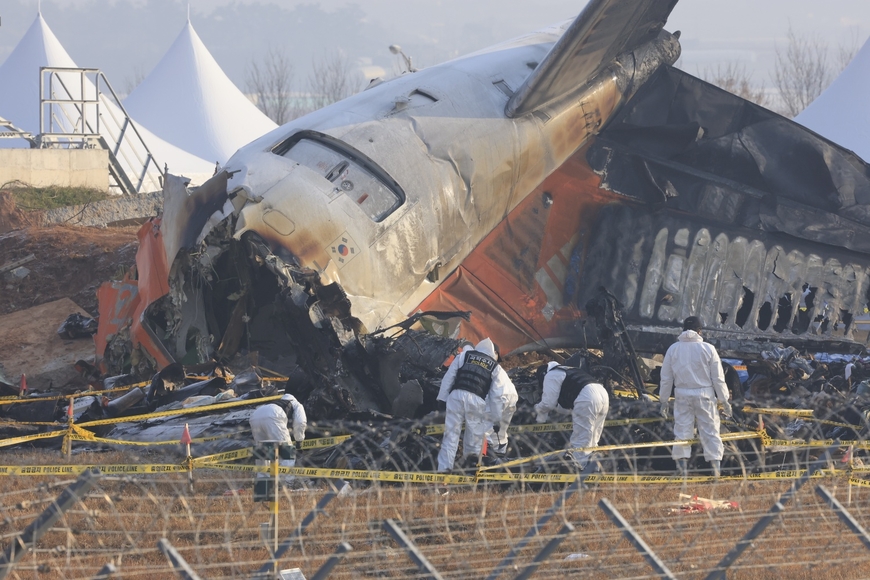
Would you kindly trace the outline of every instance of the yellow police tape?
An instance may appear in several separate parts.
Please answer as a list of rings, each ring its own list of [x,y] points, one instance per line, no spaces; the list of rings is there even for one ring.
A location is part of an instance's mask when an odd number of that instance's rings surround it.
[[[0,447],[5,447],[36,440],[65,436],[69,432],[65,431],[54,431],[22,436],[1,440],[0,441]]]
[[[278,473],[285,475],[293,475],[298,477],[393,482],[424,483],[472,485],[480,482],[541,483],[572,483],[579,477],[577,473],[560,474],[556,473],[497,473],[480,471],[473,475],[466,475],[423,472],[404,472],[292,467],[278,467]],[[800,478],[806,474],[806,470],[783,470],[781,471],[733,476],[724,476],[717,478],[710,476],[695,476],[683,477],[675,474],[665,476],[626,474],[620,475],[594,474],[586,477],[583,483],[614,484],[673,484],[736,481],[791,480]],[[208,464],[203,468],[252,473],[269,473],[271,468],[267,465]],[[847,473],[843,470],[825,469],[812,474],[813,479]]]
[[[563,449],[501,463],[495,466],[481,467],[481,471],[485,471],[510,467],[564,454],[568,452],[601,452],[634,449],[650,448],[677,445],[691,445],[700,441],[692,438],[692,440],[660,441],[615,445],[610,445],[582,448]],[[760,434],[756,432],[741,432],[737,433],[726,433],[721,435],[722,442],[760,438]]]
[[[843,447],[851,446],[855,449],[870,449],[870,442],[864,441],[832,440],[833,439],[808,441],[802,440],[777,440],[771,439],[765,442],[765,449],[772,452],[785,451],[795,448],[828,447],[834,446]],[[775,449],[777,448],[787,448],[785,449]]]
[[[109,389],[97,391],[84,391],[67,395],[57,395],[42,397],[38,396],[32,397],[21,397],[13,396],[0,398],[0,405],[43,402],[44,401],[82,398],[89,396],[94,396],[124,391],[150,384],[150,380],[137,383]]]
[[[176,473],[189,471],[189,467],[182,464],[157,464],[101,465],[90,465],[14,466],[0,466],[0,475],[77,475],[89,469],[98,469],[104,474],[130,474],[141,473],[145,474],[162,473]]]
[[[760,408],[746,406],[742,409],[744,413],[792,416],[804,418],[813,418],[813,409],[808,409]]]
[[[855,485],[863,487],[870,487],[870,481],[869,481],[852,476],[850,476],[849,481],[849,485]]]
[[[535,433],[552,432],[573,431],[573,422],[561,422],[559,423],[548,423],[524,425],[512,425],[508,427],[508,433]],[[660,417],[654,417],[650,418],[622,419],[605,421],[604,427],[621,426],[653,423],[665,421]],[[444,424],[426,426],[423,432],[427,435],[443,434],[444,430]]]
[[[181,444],[179,440],[165,441],[135,441],[112,439],[98,437],[93,433],[82,428],[75,423],[70,426],[72,432],[71,439],[75,441],[84,441],[101,443],[111,445],[144,446],[177,445]],[[245,431],[237,431],[220,435],[195,438],[191,439],[191,444],[207,442],[230,438],[233,434],[246,433]]]
[[[454,485],[472,485],[482,482],[535,483],[573,483],[579,474],[535,473],[502,473],[482,472],[472,475],[449,474],[426,472],[404,472],[295,467],[278,467],[279,474],[311,478],[358,480],[378,482],[443,484]],[[0,475],[36,476],[41,475],[77,475],[89,469],[98,469],[104,474],[150,474],[183,473],[194,469],[211,469],[249,473],[270,473],[271,467],[267,465],[241,465],[225,463],[208,463],[199,465],[193,464],[139,464],[0,466]],[[792,480],[804,477],[806,470],[783,470],[781,471],[714,478],[713,476],[696,476],[682,477],[678,475],[595,474],[585,477],[584,484],[672,484],[739,481]],[[844,470],[825,469],[813,474],[812,478],[822,478],[848,473]],[[870,481],[850,476],[849,483],[870,488]]]
[[[274,396],[223,403],[163,411],[139,415],[89,421],[77,424],[81,427],[88,427],[142,421],[155,418],[198,413],[264,403],[280,399],[284,395],[274,395]]]
[[[307,439],[302,441],[300,445],[303,450],[310,449],[331,447],[339,444],[352,438],[352,435],[343,435],[339,436],[335,436],[315,439]]]

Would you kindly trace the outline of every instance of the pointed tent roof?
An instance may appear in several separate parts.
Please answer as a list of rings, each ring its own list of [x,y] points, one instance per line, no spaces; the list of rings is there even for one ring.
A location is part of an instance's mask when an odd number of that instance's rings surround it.
[[[0,67],[0,109],[0,115],[19,127],[34,134],[39,133],[39,68],[44,66],[75,67],[76,65],[39,13],[34,21],[18,44]]]
[[[164,56],[152,71],[124,101],[125,107],[133,117],[139,119],[161,137],[203,158],[223,164],[239,148],[277,127],[275,123],[263,114],[230,80],[209,52],[188,20],[181,32]]]
[[[850,63],[826,90],[795,118],[797,122],[828,139],[854,152],[866,161],[870,161],[870,107],[867,100],[870,95],[870,39],[868,39]]]
[[[40,12],[33,23],[5,61],[0,66],[0,115],[20,128],[35,134],[39,134],[39,67],[78,67],[49,27]],[[210,176],[213,170],[213,163],[200,158],[156,136],[145,127],[131,114],[144,140],[158,162],[167,164],[174,173],[200,178]],[[30,146],[19,139],[0,140],[0,147],[25,147]],[[123,118],[123,114],[110,102],[104,99],[100,106],[110,108],[115,118]],[[77,91],[77,83],[68,83],[70,90]]]

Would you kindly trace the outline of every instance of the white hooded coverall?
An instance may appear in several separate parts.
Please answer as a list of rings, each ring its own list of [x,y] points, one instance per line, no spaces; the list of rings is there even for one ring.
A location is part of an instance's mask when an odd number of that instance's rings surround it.
[[[723,459],[724,449],[720,434],[720,422],[716,399],[728,407],[729,394],[725,381],[720,358],[714,346],[703,341],[701,335],[692,330],[686,330],[679,335],[677,342],[670,346],[665,356],[661,370],[660,400],[663,406],[667,404],[673,386],[674,400],[674,435],[677,440],[694,439],[696,419],[705,459],[709,461]],[[691,454],[691,445],[674,445],[672,452],[673,460],[688,459]]]
[[[609,396],[601,383],[588,383],[580,392],[575,399],[572,413],[573,429],[569,444],[573,448],[587,448],[597,446],[601,437],[609,407]],[[556,409],[567,411],[557,404],[563,383],[567,375],[565,371],[558,368],[558,363],[550,362],[544,379],[542,399],[535,407],[537,423],[547,423],[550,412]],[[572,455],[581,468],[585,468],[591,452],[573,451]]]
[[[304,441],[307,424],[307,419],[303,405],[291,395],[285,394],[280,400],[258,407],[252,414],[250,418],[250,424],[255,444],[259,444],[265,441],[280,441],[292,446],[294,441]],[[278,403],[286,404],[286,402],[290,402],[293,412],[293,431],[292,438],[288,427],[288,418],[283,408]],[[295,467],[295,460],[280,459],[279,465],[285,467]],[[257,465],[266,465],[270,462],[265,460],[257,460]],[[258,473],[258,477],[269,477],[264,473]]]
[[[484,439],[492,431],[493,425],[498,424],[500,428],[498,436],[500,441],[504,437],[505,448],[507,443],[507,428],[516,406],[516,389],[505,371],[497,364],[494,370],[486,400],[469,391],[457,389],[451,390],[458,371],[464,363],[466,354],[474,349],[496,359],[494,343],[488,338],[478,343],[474,348],[466,346],[450,365],[442,380],[437,400],[446,402],[445,428],[441,446],[438,456],[438,472],[445,472],[453,469],[463,422],[466,426],[463,442],[463,458],[481,453]]]

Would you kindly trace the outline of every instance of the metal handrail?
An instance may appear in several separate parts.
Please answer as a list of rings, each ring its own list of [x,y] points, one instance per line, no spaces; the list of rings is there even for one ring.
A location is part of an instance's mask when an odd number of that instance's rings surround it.
[[[106,77],[98,68],[40,67],[40,128],[44,136],[55,139],[75,139],[92,140],[109,151],[116,169],[125,173],[132,169],[136,183],[126,175],[124,180],[140,192],[147,178],[154,186],[159,188],[163,170]],[[74,97],[59,73],[78,74],[80,83],[80,94],[78,98]],[[72,132],[54,132],[54,124],[59,104],[71,105],[78,116],[74,121],[65,107],[59,107],[63,119],[57,118],[57,126],[72,126]],[[95,107],[95,129],[89,118],[87,104]],[[100,103],[114,105],[121,111],[122,119],[107,105],[100,109]],[[53,89],[58,85],[67,98],[58,98]],[[46,98],[45,81],[47,73],[50,96]],[[88,98],[86,92],[91,86],[95,92],[93,98]],[[46,105],[48,105],[48,131],[45,126]],[[152,168],[158,172],[156,177],[150,174]],[[87,75],[94,75],[93,81],[89,82]],[[104,115],[107,123],[100,125]],[[139,145],[144,151],[144,156],[139,149]],[[136,167],[141,167],[141,172],[137,171]]]

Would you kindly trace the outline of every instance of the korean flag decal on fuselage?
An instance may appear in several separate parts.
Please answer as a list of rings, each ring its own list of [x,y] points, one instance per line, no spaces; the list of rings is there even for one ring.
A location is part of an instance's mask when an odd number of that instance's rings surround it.
[[[345,231],[334,240],[326,249],[327,252],[333,261],[335,262],[339,269],[348,263],[359,254],[359,248],[349,234]]]

